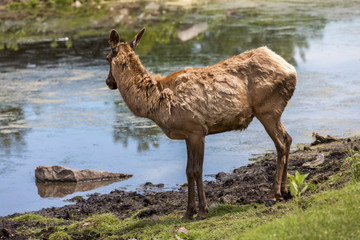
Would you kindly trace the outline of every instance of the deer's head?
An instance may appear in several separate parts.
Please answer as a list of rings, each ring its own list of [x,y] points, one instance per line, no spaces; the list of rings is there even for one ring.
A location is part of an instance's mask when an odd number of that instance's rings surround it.
[[[117,31],[116,30],[112,30],[110,34],[109,42],[111,49],[109,53],[106,58],[110,65],[110,70],[108,76],[106,80],[106,83],[109,88],[113,90],[118,88],[117,83],[114,78],[113,75],[113,59],[116,58],[120,62],[124,62],[125,60],[125,56],[127,56],[130,51],[134,51],[134,50],[138,45],[145,31],[144,27],[133,39],[131,42],[125,42],[121,40],[119,35]]]

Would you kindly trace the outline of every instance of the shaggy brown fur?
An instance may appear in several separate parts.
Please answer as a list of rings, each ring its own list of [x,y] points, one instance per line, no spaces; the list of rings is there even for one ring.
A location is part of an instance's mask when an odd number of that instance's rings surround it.
[[[279,119],[295,89],[296,81],[296,72],[293,66],[288,63],[282,58],[266,47],[262,47],[248,51],[211,66],[202,68],[187,68],[164,77],[152,75],[144,68],[134,50],[139,43],[145,30],[143,29],[135,36],[134,40],[129,43],[120,42],[118,34],[114,29],[111,33],[109,42],[112,50],[107,57],[110,64],[110,71],[106,82],[110,89],[119,89],[123,99],[129,108],[135,115],[152,119],[164,132],[171,139],[185,139],[187,146],[188,159],[186,172],[188,181],[188,205],[185,217],[191,219],[196,211],[195,194],[195,182],[196,182],[199,201],[199,208],[198,217],[205,218],[208,209],[203,188],[202,177],[204,150],[204,139],[206,135],[228,131],[245,129],[250,123],[254,116],[258,118],[275,144],[277,151],[277,164],[272,192],[268,198],[271,202],[282,198],[287,192],[287,168],[288,156],[292,140]]]

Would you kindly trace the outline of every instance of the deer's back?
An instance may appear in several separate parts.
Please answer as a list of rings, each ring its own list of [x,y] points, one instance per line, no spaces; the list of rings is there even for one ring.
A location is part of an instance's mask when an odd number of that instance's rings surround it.
[[[295,69],[282,58],[264,46],[250,51],[248,51],[211,66],[202,68],[186,68],[167,77],[163,80],[164,87],[168,87],[173,91],[172,104],[174,110],[179,109],[188,112],[202,124],[207,128],[209,133],[223,132],[223,131],[246,128],[251,121],[256,112],[262,110],[264,104],[268,101],[275,97],[274,108],[278,108],[277,111],[283,111],[295,88],[296,80],[296,74]]]

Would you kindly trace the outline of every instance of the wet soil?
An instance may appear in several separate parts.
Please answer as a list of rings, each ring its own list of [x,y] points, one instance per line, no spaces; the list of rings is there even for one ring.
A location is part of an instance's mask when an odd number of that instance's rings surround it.
[[[186,208],[187,190],[186,184],[182,185],[177,191],[161,191],[163,184],[155,185],[151,183],[145,183],[142,193],[115,190],[107,194],[91,194],[86,200],[81,197],[73,199],[76,203],[61,207],[46,208],[32,213],[54,218],[66,219],[69,223],[75,220],[82,220],[94,214],[111,213],[122,219],[135,215],[139,218],[150,218],[156,220],[158,216],[174,213],[184,213]],[[235,204],[240,205],[254,203],[264,203],[266,197],[270,190],[274,178],[275,166],[275,153],[269,153],[252,160],[251,164],[236,169],[229,173],[221,172],[213,176],[215,181],[205,181],[205,192],[210,207],[220,203]],[[298,147],[302,149],[291,151],[289,165],[289,173],[293,175],[297,170],[302,174],[309,173],[308,182],[318,185],[328,180],[331,176],[339,174],[348,167],[344,161],[349,149],[360,151],[360,136],[342,139],[335,139],[331,137],[315,137],[316,139],[312,144]],[[0,239],[6,239],[9,235],[13,239],[27,239],[28,236],[17,235],[18,230],[34,226],[29,222],[23,222],[11,221],[10,219],[22,214],[15,214],[0,218]],[[342,180],[333,184],[332,188],[340,188],[350,180],[350,175],[343,174]],[[313,162],[322,155],[325,160],[321,165],[316,166],[303,163]],[[311,194],[322,189],[316,187],[314,192],[308,191],[307,194]],[[52,228],[47,228],[48,234],[52,233]]]

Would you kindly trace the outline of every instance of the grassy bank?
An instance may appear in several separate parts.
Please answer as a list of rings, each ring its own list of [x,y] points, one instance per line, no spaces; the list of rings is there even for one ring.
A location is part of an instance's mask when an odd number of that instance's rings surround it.
[[[271,207],[267,207],[263,204],[234,205],[226,204],[220,204],[212,206],[207,219],[200,221],[194,221],[182,220],[180,213],[174,213],[167,216],[155,216],[143,219],[138,219],[135,214],[125,219],[120,219],[111,213],[93,215],[81,221],[74,221],[49,218],[33,214],[25,214],[10,220],[21,223],[31,223],[31,227],[21,230],[23,236],[37,236],[32,239],[160,239],[360,239],[360,183],[353,180],[348,181],[351,172],[345,160],[343,169],[320,184],[310,183],[308,193],[303,199],[303,204],[301,208],[295,200],[278,203]]]
[[[212,208],[207,219],[202,221],[182,221],[180,215],[175,214],[157,219],[140,220],[135,218],[120,220],[111,214],[94,215],[85,220],[67,225],[58,225],[61,220],[45,218],[38,215],[27,214],[13,219],[13,221],[32,221],[35,227],[25,230],[29,234],[40,232],[46,233],[49,228],[56,231],[50,235],[48,239],[83,239],[90,237],[101,239],[174,239],[178,238],[187,239],[358,239],[360,235],[360,183],[346,185],[343,189],[336,190],[330,190],[316,194],[306,198],[306,209],[299,208],[295,202],[279,203],[270,208],[258,204],[241,206],[227,205],[219,205]],[[45,225],[39,228],[35,225]]]

